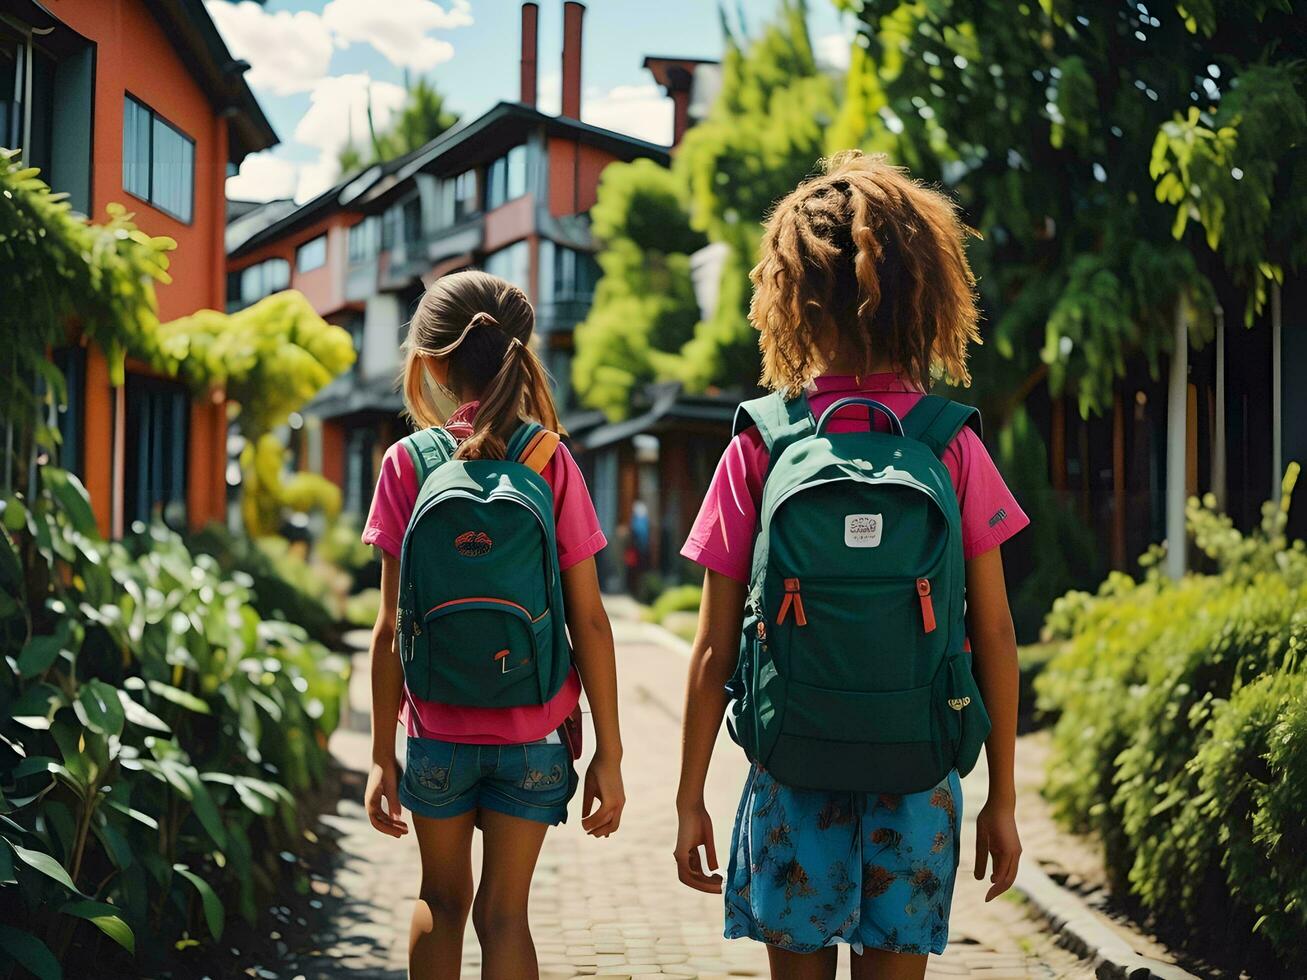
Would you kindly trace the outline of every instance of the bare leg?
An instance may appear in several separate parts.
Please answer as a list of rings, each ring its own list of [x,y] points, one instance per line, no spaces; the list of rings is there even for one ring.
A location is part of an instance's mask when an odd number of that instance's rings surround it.
[[[897,953],[874,949],[866,949],[862,955],[852,956],[851,977],[855,980],[922,980],[925,974],[928,957],[924,955]]]
[[[528,920],[528,900],[535,866],[548,826],[541,822],[510,816],[484,808],[479,811],[484,846],[483,867],[472,910],[473,924],[481,944],[483,961],[482,980],[538,980],[538,968]]]
[[[411,923],[409,946],[410,980],[458,980],[460,975],[464,932],[472,901],[471,844],[477,814],[474,810],[451,818],[432,819],[412,814],[421,853],[422,880]]]
[[[834,980],[837,967],[837,948],[832,946],[810,953],[797,953],[768,945],[767,949],[771,971],[772,980]]]

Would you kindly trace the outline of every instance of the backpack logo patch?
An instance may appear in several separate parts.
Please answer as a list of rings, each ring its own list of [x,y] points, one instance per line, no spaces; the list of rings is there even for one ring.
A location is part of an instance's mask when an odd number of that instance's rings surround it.
[[[455,550],[463,557],[474,558],[483,556],[489,552],[493,546],[492,539],[483,531],[468,531],[456,536],[454,543]]]
[[[848,548],[872,548],[880,546],[883,528],[882,514],[850,514],[845,516],[844,531],[844,543]]]

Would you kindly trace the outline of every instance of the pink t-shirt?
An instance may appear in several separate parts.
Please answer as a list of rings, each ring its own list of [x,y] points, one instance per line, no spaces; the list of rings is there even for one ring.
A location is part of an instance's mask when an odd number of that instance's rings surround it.
[[[742,582],[748,581],[768,453],[756,428],[751,427],[734,438],[722,457],[681,554],[700,565]],[[950,474],[960,504],[964,558],[969,560],[998,546],[1030,523],[1007,487],[979,437],[969,428],[964,428],[945,450],[943,461]],[[819,376],[807,396],[815,415],[840,398],[858,395],[872,396],[902,418],[923,395],[893,374],[875,374],[862,378],[860,385],[852,376]],[[852,408],[830,423],[832,433],[866,428],[865,409]],[[888,422],[877,414],[876,428],[885,429]]]
[[[407,689],[401,716],[409,736],[472,744],[517,744],[539,740],[558,728],[578,704],[581,688],[578,675],[573,668],[559,693],[545,705],[508,708],[481,708],[449,705],[415,698]],[[541,475],[552,489],[560,570],[565,570],[599,552],[607,544],[580,470],[567,448],[561,444]],[[419,489],[410,454],[398,442],[386,452],[362,540],[397,558]],[[460,406],[444,427],[459,440],[471,434],[476,401]]]

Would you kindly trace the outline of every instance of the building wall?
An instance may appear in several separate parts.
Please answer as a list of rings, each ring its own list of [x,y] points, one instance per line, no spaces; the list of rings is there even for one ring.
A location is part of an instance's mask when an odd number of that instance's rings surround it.
[[[157,287],[160,319],[168,321],[203,308],[222,309],[225,301],[225,180],[228,155],[227,122],[216,111],[163,30],[141,0],[46,0],[45,6],[59,20],[95,44],[90,206],[92,218],[102,221],[107,204],[123,203],[146,233],[171,237],[178,245],[170,257],[171,283]],[[192,220],[186,224],[125,191],[123,183],[124,100],[129,93],[194,140],[194,160]],[[124,442],[121,389],[111,387],[106,360],[98,350],[88,351],[85,399],[85,431],[88,448],[83,474],[100,530],[103,534],[121,533],[122,468],[131,447]],[[187,503],[189,522],[195,526],[223,517],[225,448],[225,404],[220,393],[212,399],[192,404],[189,435]]]
[[[604,168],[617,159],[611,154],[598,148],[559,137],[548,139],[549,209],[551,214],[558,217],[586,212],[595,204],[600,176]]]
[[[345,293],[346,274],[348,263],[348,229],[362,220],[362,215],[348,212],[335,212],[299,230],[257,248],[231,261],[226,267],[233,273],[271,258],[283,258],[291,265],[290,287],[302,292],[317,312],[324,317],[337,312],[348,305]],[[325,234],[327,238],[327,261],[323,266],[302,274],[297,271],[296,253],[299,246]]]

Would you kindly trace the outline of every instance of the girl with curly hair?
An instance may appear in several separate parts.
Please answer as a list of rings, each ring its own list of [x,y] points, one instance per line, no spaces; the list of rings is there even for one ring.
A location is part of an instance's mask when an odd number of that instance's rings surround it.
[[[767,943],[774,979],[834,978],[837,943],[850,944],[854,980],[920,980],[928,954],[943,952],[957,867],[962,799],[957,770],[923,792],[894,794],[814,790],[783,785],[756,763],[751,766],[737,813],[726,880],[717,874],[712,824],[703,799],[706,774],[728,699],[725,687],[735,670],[769,453],[756,427],[734,437],[720,462],[682,554],[705,567],[704,591],[687,690],[676,855],[681,880],[693,889],[725,893],[727,938],[746,937]],[[873,398],[902,418],[938,378],[968,384],[967,348],[980,341],[974,279],[964,252],[965,228],[948,198],[879,159],[847,151],[777,204],[766,223],[749,318],[760,333],[763,386],[793,399],[804,393],[815,414],[848,395]],[[987,901],[1007,890],[1015,877],[1020,853],[1013,776],[1017,699],[1016,647],[999,546],[1028,523],[976,433],[965,426],[941,453],[959,503],[967,605],[966,621],[977,681],[993,725],[987,741],[989,796],[977,818],[976,879],[991,870]],[[865,417],[833,420],[831,433],[867,428]]]

